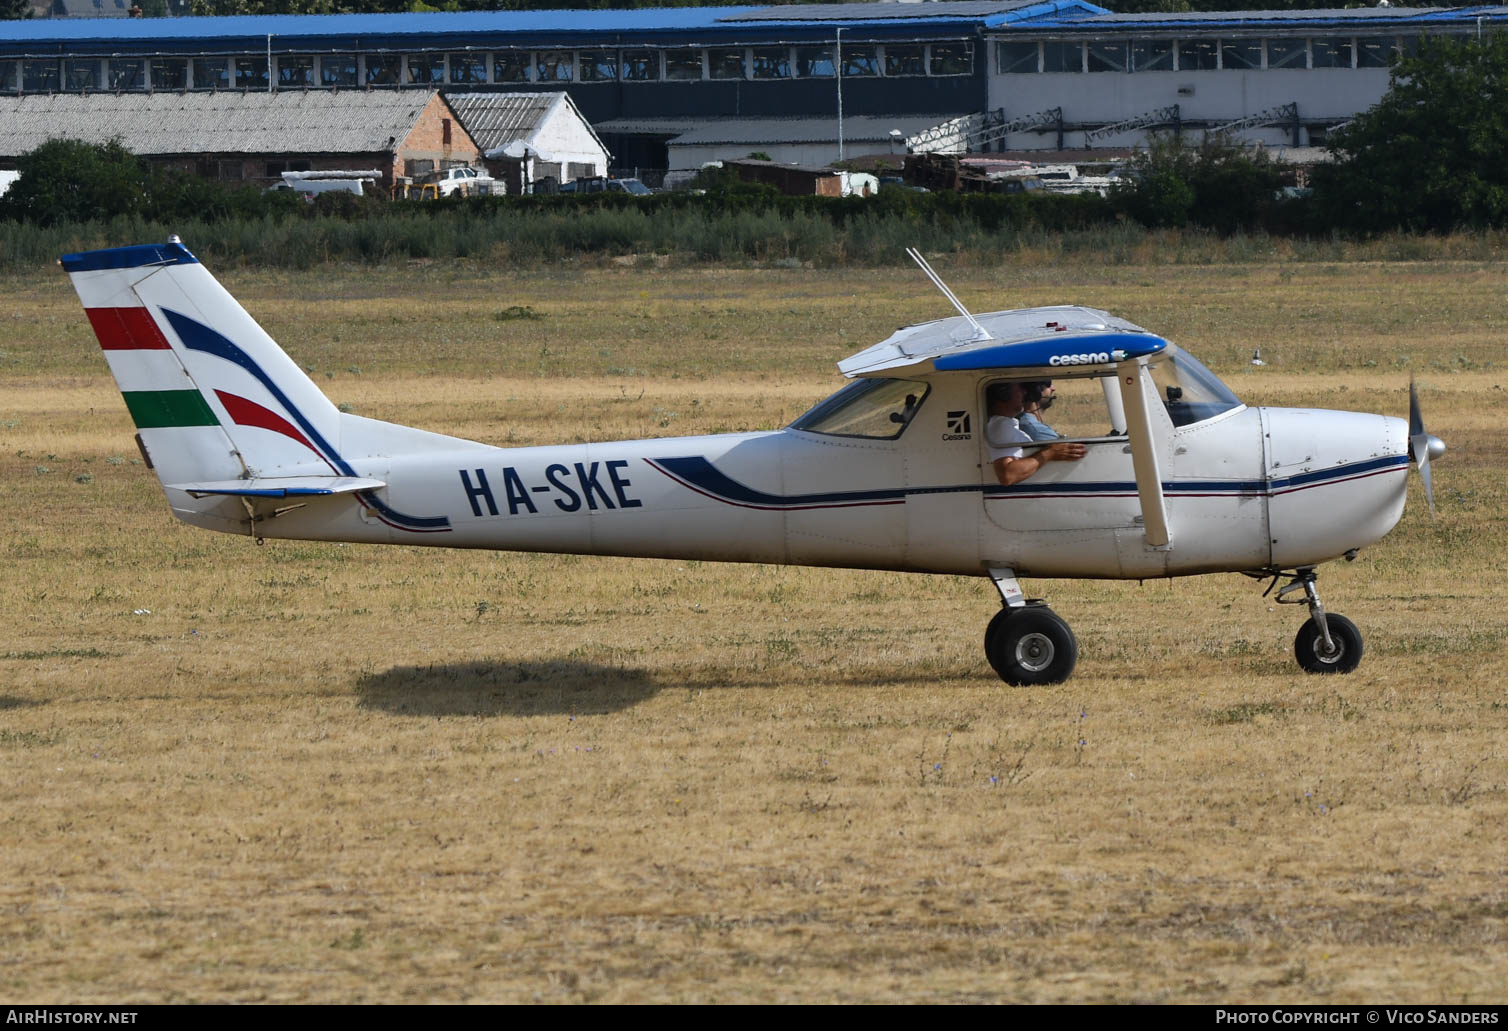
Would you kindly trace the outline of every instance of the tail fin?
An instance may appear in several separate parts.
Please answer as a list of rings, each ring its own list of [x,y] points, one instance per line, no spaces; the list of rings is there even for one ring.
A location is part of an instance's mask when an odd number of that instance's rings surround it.
[[[341,462],[333,444],[339,440],[339,411],[183,245],[175,240],[167,244],[127,247],[67,255],[60,259],[78,293],[137,428],[146,454],[164,485],[298,474],[354,475]]]
[[[343,415],[296,364],[174,236],[167,244],[134,246],[65,255],[61,261],[79,295],[136,426],[142,449],[181,519],[221,530],[230,518],[245,527],[246,521],[221,504],[227,496],[240,497],[249,510],[251,498],[346,494],[355,496],[366,510],[387,526],[416,533],[449,530],[446,517],[414,517],[392,509],[378,492],[385,484],[358,474],[342,453],[342,436],[353,436],[353,461],[374,453],[369,441],[380,424]],[[445,438],[406,428],[388,427],[384,442],[391,448],[395,430],[410,446],[432,448]]]

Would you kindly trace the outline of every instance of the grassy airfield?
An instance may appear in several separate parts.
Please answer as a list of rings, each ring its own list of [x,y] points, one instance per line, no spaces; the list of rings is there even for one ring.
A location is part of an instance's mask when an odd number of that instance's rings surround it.
[[[1356,561],[1323,568],[1321,596],[1367,635],[1362,668],[1344,679],[1302,676],[1290,652],[1304,609],[1279,607],[1240,575],[1152,583],[1030,582],[1077,630],[1082,656],[1068,685],[1028,690],[1003,687],[982,660],[982,628],[998,604],[987,581],[862,572],[251,541],[176,524],[135,451],[127,412],[63,273],[0,282],[0,515],[0,870],[0,997],[27,1002],[537,1001],[1476,1002],[1508,998],[1508,637],[1504,466],[1508,464],[1508,265],[1452,262],[1093,267],[942,270],[977,310],[1076,301],[1110,309],[1188,346],[1248,402],[1407,413],[1407,378],[1417,376],[1428,425],[1451,449],[1435,468],[1439,519],[1431,522],[1418,486],[1400,528]],[[900,271],[606,269],[503,276],[463,267],[225,275],[244,305],[349,410],[505,445],[777,427],[840,384],[832,362],[904,324],[950,313],[919,273]]]

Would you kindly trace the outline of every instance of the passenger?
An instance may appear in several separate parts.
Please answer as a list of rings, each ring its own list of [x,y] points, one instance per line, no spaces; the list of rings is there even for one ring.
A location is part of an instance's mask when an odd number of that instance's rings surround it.
[[[1051,443],[1026,455],[1023,445],[1032,443],[1031,438],[1020,428],[1018,420],[1024,409],[1025,384],[1018,382],[1001,382],[989,387],[986,394],[989,414],[985,433],[993,468],[1000,483],[1009,487],[1031,476],[1050,461],[1078,461],[1087,453],[1086,445],[1066,442]]]
[[[1042,421],[1041,416],[1052,404],[1055,399],[1055,388],[1050,380],[1026,384],[1023,399],[1023,412],[1018,419],[1019,428],[1035,441],[1057,440],[1061,435]]]

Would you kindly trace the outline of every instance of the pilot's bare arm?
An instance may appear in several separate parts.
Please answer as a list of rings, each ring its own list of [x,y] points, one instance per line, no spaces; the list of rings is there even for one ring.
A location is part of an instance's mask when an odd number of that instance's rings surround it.
[[[1008,486],[1013,485],[1030,477],[1050,461],[1077,461],[1083,458],[1088,451],[1084,444],[1059,442],[1040,449],[1032,454],[1019,457],[1005,457],[994,460],[993,464],[999,483]]]

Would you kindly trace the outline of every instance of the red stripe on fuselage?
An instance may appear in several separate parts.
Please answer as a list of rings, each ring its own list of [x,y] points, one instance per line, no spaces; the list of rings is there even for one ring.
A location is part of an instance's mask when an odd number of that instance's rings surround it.
[[[170,350],[170,346],[145,307],[124,307],[120,308],[87,308],[86,313],[103,350]]]

